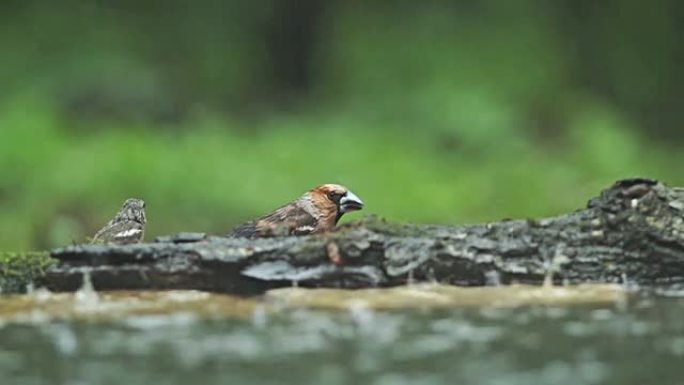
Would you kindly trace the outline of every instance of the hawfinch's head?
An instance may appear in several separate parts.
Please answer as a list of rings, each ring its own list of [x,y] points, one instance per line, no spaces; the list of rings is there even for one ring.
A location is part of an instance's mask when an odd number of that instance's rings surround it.
[[[337,221],[345,213],[362,209],[364,205],[363,201],[356,195],[345,187],[337,184],[324,184],[313,189],[309,192],[316,198],[317,203],[327,207],[334,208]]]

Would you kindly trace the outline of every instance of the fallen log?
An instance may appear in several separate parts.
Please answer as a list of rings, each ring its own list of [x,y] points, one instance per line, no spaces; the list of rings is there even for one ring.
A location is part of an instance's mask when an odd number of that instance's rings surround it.
[[[456,226],[399,224],[373,217],[343,225],[335,232],[311,236],[266,238],[253,240],[186,233],[158,238],[155,242],[121,246],[103,245],[76,245],[53,250],[50,255],[59,262],[48,269],[43,282],[50,290],[74,291],[82,285],[84,271],[88,271],[96,289],[194,289],[237,294],[259,294],[269,289],[288,286],[361,288],[397,286],[413,280],[472,286],[513,282],[538,283],[551,279],[555,282],[597,282],[608,283],[630,281],[645,284],[668,284],[684,282],[684,189],[669,187],[654,180],[639,178],[619,181],[590,200],[586,208],[553,218],[503,221],[489,224]]]

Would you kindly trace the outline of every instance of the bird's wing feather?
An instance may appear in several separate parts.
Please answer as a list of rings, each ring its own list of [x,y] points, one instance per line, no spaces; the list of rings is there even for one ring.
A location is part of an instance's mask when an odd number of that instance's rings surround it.
[[[272,213],[256,221],[256,227],[264,233],[271,233],[275,235],[303,235],[311,233],[316,227],[317,223],[317,219],[304,209],[295,203],[291,203],[278,209]]]
[[[242,224],[233,229],[230,235],[232,237],[237,237],[250,238],[255,236],[256,232],[256,227],[255,222],[251,221]]]
[[[236,237],[245,237],[249,238],[294,235],[304,235],[312,233],[316,228],[317,220],[308,212],[295,203],[291,203],[278,209],[273,212],[254,221],[248,222],[238,226],[233,231],[231,236]]]
[[[135,243],[142,240],[144,233],[144,228],[141,223],[134,221],[122,221],[109,224],[95,234],[92,243],[106,243],[108,242],[122,244]]]

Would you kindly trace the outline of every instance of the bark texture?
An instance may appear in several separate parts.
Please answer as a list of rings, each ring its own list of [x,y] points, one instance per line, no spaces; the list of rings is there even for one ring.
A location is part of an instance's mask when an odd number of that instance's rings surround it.
[[[539,283],[552,276],[555,281],[584,282],[620,282],[626,279],[643,284],[670,284],[684,281],[684,189],[669,187],[656,181],[640,178],[619,181],[590,200],[586,208],[561,216],[538,220],[513,220],[479,225],[459,226],[396,224],[373,217],[345,225],[332,233],[312,236],[268,238],[252,240],[211,236],[195,233],[185,233],[159,238],[153,243],[120,246],[94,245],[70,246],[52,251],[51,256],[61,261],[49,270],[44,282],[53,290],[74,290],[81,286],[83,271],[89,270],[95,289],[197,289],[238,294],[258,294],[272,288],[292,285],[357,288],[395,286],[409,281],[435,281],[456,285],[479,285],[516,282]]]

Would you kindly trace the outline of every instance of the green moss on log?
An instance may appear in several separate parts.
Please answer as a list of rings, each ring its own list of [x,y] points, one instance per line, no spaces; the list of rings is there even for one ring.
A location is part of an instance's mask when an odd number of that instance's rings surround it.
[[[367,215],[361,219],[349,222],[343,225],[338,229],[338,233],[344,234],[349,231],[362,227],[370,230],[376,233],[390,236],[407,237],[417,237],[429,234],[426,230],[429,226],[397,222],[392,222],[382,217],[375,215]]]
[[[51,258],[47,252],[8,253],[4,253],[0,252],[0,293],[10,293],[25,292],[29,284],[35,284],[40,282],[41,278],[45,275],[46,269],[56,263],[55,259]]]

